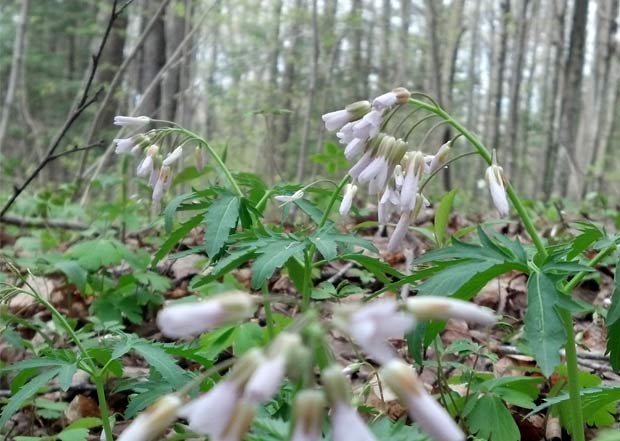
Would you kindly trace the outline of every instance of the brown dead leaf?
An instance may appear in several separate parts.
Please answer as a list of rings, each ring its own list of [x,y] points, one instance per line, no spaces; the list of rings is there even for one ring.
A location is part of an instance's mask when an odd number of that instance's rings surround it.
[[[89,417],[99,417],[100,415],[98,404],[90,397],[81,394],[75,396],[65,411],[65,416],[69,424],[82,418]]]

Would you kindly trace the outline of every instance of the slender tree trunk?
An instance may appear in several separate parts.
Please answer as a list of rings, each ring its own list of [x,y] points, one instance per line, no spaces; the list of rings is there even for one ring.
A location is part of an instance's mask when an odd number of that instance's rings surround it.
[[[470,21],[470,41],[468,67],[468,79],[469,87],[467,91],[466,105],[467,109],[467,127],[476,130],[477,128],[476,120],[478,115],[478,110],[476,106],[477,102],[476,95],[480,83],[478,69],[479,63],[478,56],[479,52],[480,16],[480,10],[481,2],[477,1],[475,4],[475,8],[472,19]]]
[[[499,51],[497,55],[497,63],[496,67],[497,71],[494,95],[493,122],[492,133],[490,144],[494,150],[500,148],[502,110],[501,105],[503,97],[503,92],[507,46],[508,37],[510,25],[510,13],[511,9],[510,0],[502,0],[500,8],[501,12],[501,30]]]
[[[508,144],[510,151],[508,158],[507,169],[509,176],[514,176],[517,168],[515,165],[519,162],[518,153],[517,138],[519,122],[520,96],[522,79],[523,79],[523,65],[526,46],[526,42],[529,20],[528,16],[529,0],[520,0],[520,6],[518,22],[518,27],[516,35],[516,43],[514,53],[514,61],[509,93],[510,103],[507,130],[508,140]]]
[[[349,17],[352,29],[352,63],[353,71],[357,76],[353,76],[354,93],[356,97],[355,99],[361,99],[364,93],[364,82],[360,74],[364,72],[362,53],[363,31],[363,8],[364,8],[362,0],[353,0]]]
[[[392,13],[391,0],[383,0],[383,4],[381,16],[381,34],[382,38],[381,49],[381,65],[379,70],[380,74],[380,79],[379,83],[382,89],[390,88],[391,83],[393,54],[391,51],[391,23]]]
[[[431,87],[432,93],[440,102],[443,96],[442,89],[442,78],[441,51],[439,37],[439,22],[441,4],[433,0],[425,0],[425,5],[427,33],[427,37],[429,40],[429,56],[431,67]]]
[[[560,0],[554,3],[553,13],[555,26],[554,38],[553,73],[552,90],[549,102],[550,106],[547,134],[544,171],[542,175],[543,181],[542,189],[544,199],[548,200],[552,194],[555,175],[556,165],[559,149],[558,138],[561,110],[560,92],[564,79],[562,73],[562,58],[564,43],[565,21],[567,6],[567,0]]]
[[[160,17],[145,42],[141,81],[142,87],[140,92],[144,92],[146,87],[152,82],[166,63],[165,23],[164,17]],[[143,102],[142,109],[145,115],[155,117],[161,113],[161,84],[156,89],[145,98]],[[157,10],[157,3],[149,1],[146,5],[145,13],[147,18]],[[170,8],[166,11],[170,13]]]
[[[13,106],[19,82],[20,69],[24,55],[24,51],[27,32],[30,0],[22,0],[22,5],[16,29],[15,38],[13,45],[13,50],[10,73],[3,106],[2,116],[0,119],[0,159],[2,156],[3,146],[5,142],[8,129],[9,118],[13,111]]]
[[[164,34],[165,38],[165,47],[166,59],[171,56],[184,38],[185,28],[184,0],[178,0],[171,5],[165,18]],[[174,120],[175,118],[179,101],[180,85],[180,76],[181,66],[177,65],[170,68],[163,80],[161,88],[161,118],[167,120]],[[190,60],[184,59],[183,65],[187,66]]]
[[[566,80],[563,85],[559,139],[560,145],[565,151],[569,160],[573,165],[578,164],[575,157],[576,149],[576,142],[581,114],[582,98],[583,68],[585,53],[586,30],[589,0],[575,0],[573,14],[568,57],[565,64],[564,73]],[[563,197],[567,197],[569,182],[569,172],[571,168],[568,163],[560,167],[559,188]]]
[[[408,80],[407,76],[410,71],[410,67],[409,63],[413,56],[411,53],[410,37],[411,17],[411,0],[401,0],[400,9],[401,27],[399,37],[399,52],[398,56],[399,62],[396,63],[396,73],[395,77],[397,86],[405,86]]]
[[[313,113],[316,94],[318,73],[318,67],[320,51],[320,47],[318,21],[317,0],[312,0],[312,17],[313,43],[312,66],[310,76],[310,86],[308,92],[308,99],[301,144],[297,166],[296,182],[302,183],[305,174],[306,162],[308,150],[311,123],[313,119]]]

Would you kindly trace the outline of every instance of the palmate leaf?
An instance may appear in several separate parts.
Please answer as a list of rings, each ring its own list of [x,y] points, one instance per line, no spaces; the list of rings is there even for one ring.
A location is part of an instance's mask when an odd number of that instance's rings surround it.
[[[188,377],[183,369],[177,365],[173,357],[169,355],[166,351],[152,343],[145,341],[141,341],[134,345],[133,349],[142,356],[153,369],[158,372],[166,383],[177,389],[181,387],[188,381]]]
[[[616,371],[620,370],[620,263],[616,267],[614,279],[615,279],[615,283],[614,290],[612,294],[611,303],[606,320],[606,324],[608,329],[607,346],[606,352],[609,354],[611,366]]]
[[[262,252],[255,261],[252,270],[251,287],[254,289],[259,289],[265,281],[269,279],[277,269],[281,267],[293,256],[303,251],[305,243],[289,239],[285,239],[273,242],[258,251]]]
[[[190,231],[201,223],[203,219],[203,214],[198,214],[183,223],[171,234],[168,237],[154,256],[152,264],[154,266],[170,252]]]
[[[559,352],[566,342],[566,336],[561,318],[556,308],[559,296],[563,295],[558,291],[550,277],[541,272],[535,272],[530,275],[527,288],[528,306],[525,318],[525,334],[529,345],[539,366],[546,377],[550,376],[560,363],[560,356]]]
[[[493,441],[519,441],[521,438],[519,429],[512,415],[499,397],[494,394],[485,394],[475,400],[472,408],[468,412],[466,416],[467,425],[470,432],[480,438]]]
[[[240,198],[231,194],[222,194],[207,210],[204,217],[206,225],[205,238],[208,256],[212,258],[219,252],[228,239],[231,230],[236,226],[239,216]]]

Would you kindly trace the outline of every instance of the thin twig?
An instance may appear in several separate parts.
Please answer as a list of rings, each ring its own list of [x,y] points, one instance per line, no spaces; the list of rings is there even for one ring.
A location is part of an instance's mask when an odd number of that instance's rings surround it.
[[[104,146],[104,141],[100,140],[95,143],[82,147],[75,146],[73,149],[69,150],[53,155],[49,157],[48,162],[52,161],[64,156],[78,152],[83,151],[90,150],[95,148],[99,148]]]

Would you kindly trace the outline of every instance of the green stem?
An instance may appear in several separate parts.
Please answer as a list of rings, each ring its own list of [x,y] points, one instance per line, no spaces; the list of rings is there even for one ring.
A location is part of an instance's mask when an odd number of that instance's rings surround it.
[[[616,248],[616,244],[614,243],[603,249],[589,261],[588,260],[587,266],[594,268],[597,265],[606,257],[613,252]],[[576,288],[586,275],[587,275],[591,272],[583,271],[576,274],[567,284],[563,286],[561,290],[566,294],[570,294],[574,288]]]
[[[92,377],[93,382],[95,383],[101,418],[106,441],[113,441],[113,437],[108,408],[106,400],[104,385],[104,380],[102,376],[98,375]]]
[[[275,335],[274,324],[273,316],[269,296],[268,284],[264,283],[262,287],[263,299],[263,303],[265,315],[269,340],[270,343],[272,341]]]
[[[579,381],[579,372],[577,358],[576,343],[572,315],[568,310],[563,309],[559,309],[560,316],[564,324],[567,340],[565,347],[565,355],[567,367],[568,386],[570,401],[570,408],[572,428],[572,436],[574,441],[585,441],[584,428],[584,422],[581,395],[580,394],[581,387]]]
[[[232,174],[219,155],[207,141],[203,138],[183,128],[171,128],[167,130],[171,133],[180,133],[194,140],[206,148],[211,156],[216,162],[219,166],[221,170],[224,174],[237,195],[241,197],[244,196],[238,184]]]

